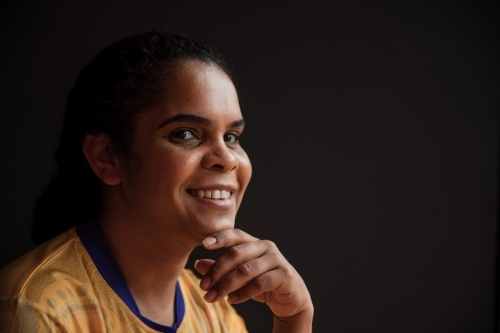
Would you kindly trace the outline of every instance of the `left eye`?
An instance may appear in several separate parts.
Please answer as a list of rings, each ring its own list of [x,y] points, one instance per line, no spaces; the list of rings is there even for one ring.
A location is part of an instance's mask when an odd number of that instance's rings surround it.
[[[238,135],[233,133],[228,133],[224,135],[224,141],[230,143],[234,143],[238,142]]]

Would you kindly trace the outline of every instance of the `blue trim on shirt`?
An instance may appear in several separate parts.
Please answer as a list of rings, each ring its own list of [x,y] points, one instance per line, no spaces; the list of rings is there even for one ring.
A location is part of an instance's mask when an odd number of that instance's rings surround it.
[[[105,239],[98,226],[96,219],[92,219],[76,228],[76,232],[99,272],[107,283],[137,317],[145,324],[149,327],[155,330],[166,333],[176,333],[185,313],[185,306],[183,296],[178,282],[176,283],[175,304],[175,324],[171,327],[162,325],[154,322],[142,316],[130,290],[127,284],[124,276]]]

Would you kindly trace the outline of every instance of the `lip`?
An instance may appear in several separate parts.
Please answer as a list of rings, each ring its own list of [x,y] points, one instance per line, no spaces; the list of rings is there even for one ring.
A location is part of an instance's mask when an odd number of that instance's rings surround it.
[[[212,185],[207,185],[205,186],[188,188],[187,191],[192,190],[196,191],[198,190],[209,191],[220,190],[224,190],[229,191],[233,193],[237,191],[237,187],[233,185],[223,184],[210,184]]]

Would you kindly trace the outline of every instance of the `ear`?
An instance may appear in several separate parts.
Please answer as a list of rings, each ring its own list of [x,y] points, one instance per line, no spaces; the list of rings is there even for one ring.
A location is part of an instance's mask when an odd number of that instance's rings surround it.
[[[121,170],[117,159],[113,155],[111,141],[108,135],[103,133],[97,134],[87,134],[83,144],[82,149],[87,161],[95,174],[104,184],[111,185],[117,185],[121,183]]]

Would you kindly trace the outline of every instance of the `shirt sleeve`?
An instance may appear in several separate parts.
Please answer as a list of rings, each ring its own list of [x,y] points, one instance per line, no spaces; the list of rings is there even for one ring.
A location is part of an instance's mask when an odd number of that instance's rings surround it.
[[[70,331],[55,317],[48,311],[40,305],[19,297],[13,297],[9,298],[0,298],[0,333],[41,333],[49,332],[66,333]]]

